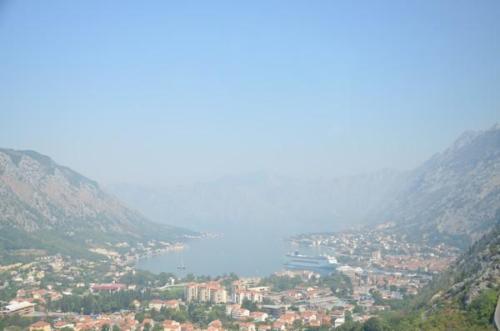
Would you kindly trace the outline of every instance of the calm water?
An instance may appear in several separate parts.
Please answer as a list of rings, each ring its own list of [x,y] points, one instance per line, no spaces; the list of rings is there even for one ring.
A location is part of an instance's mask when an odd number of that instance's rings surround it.
[[[278,235],[276,231],[249,229],[235,229],[223,232],[223,237],[212,239],[201,239],[188,242],[185,250],[177,252],[170,252],[163,255],[143,259],[138,262],[137,267],[141,269],[148,270],[156,273],[161,272],[171,272],[180,276],[190,273],[198,275],[206,275],[215,276],[233,272],[241,276],[264,276],[283,269],[286,254],[295,250],[308,254],[319,253],[307,248],[293,246],[284,240],[287,236]],[[182,264],[186,266],[186,271],[181,271],[176,268]]]

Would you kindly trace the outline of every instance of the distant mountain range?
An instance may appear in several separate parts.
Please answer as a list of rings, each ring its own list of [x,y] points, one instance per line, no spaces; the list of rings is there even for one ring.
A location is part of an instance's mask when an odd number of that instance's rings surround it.
[[[208,182],[172,187],[144,187],[127,184],[115,185],[108,188],[121,198],[153,219],[160,221],[164,219],[178,221],[177,225],[186,225],[197,229],[224,228],[236,224],[272,228],[285,234],[304,232],[332,231],[353,226],[391,222],[393,230],[407,235],[409,240],[445,240],[465,247],[490,229],[500,208],[500,127],[496,126],[484,131],[464,133],[449,149],[435,155],[416,169],[405,172],[386,170],[364,175],[323,180],[302,180],[259,173],[249,175],[228,177]]]
[[[389,170],[385,170],[373,174],[325,180],[303,180],[282,176],[263,173],[255,173],[238,176],[228,176],[215,180],[195,183],[190,185],[147,187],[130,184],[121,184],[105,187],[130,205],[143,212],[149,217],[160,222],[164,219],[177,221],[176,225],[182,225],[202,231],[224,231],[230,228],[256,227],[286,235],[308,232],[333,231],[362,223],[378,210],[379,205],[388,205],[387,199],[402,178],[402,173]]]
[[[500,212],[500,128],[496,126],[486,131],[465,133],[449,148],[433,157],[412,171],[402,172],[387,170],[365,175],[326,180],[300,180],[262,174],[233,177],[185,186],[147,188],[130,185],[112,186],[108,189],[148,217],[126,207],[114,197],[101,189],[97,183],[64,166],[60,166],[48,157],[35,152],[0,149],[0,257],[13,249],[38,248],[54,252],[82,253],[90,246],[105,242],[159,240],[175,240],[190,232],[179,227],[207,230],[241,229],[252,227],[288,235],[303,232],[333,231],[348,227],[383,223],[390,224],[389,230],[405,235],[410,240],[447,241],[465,247],[492,228]]]
[[[12,250],[37,248],[55,252],[85,254],[89,245],[107,242],[115,243],[119,241],[139,242],[151,239],[166,240],[174,240],[188,231],[163,224],[153,223],[139,213],[124,206],[117,199],[102,191],[97,183],[64,166],[59,165],[48,157],[33,151],[19,151],[8,149],[0,149],[0,257]]]

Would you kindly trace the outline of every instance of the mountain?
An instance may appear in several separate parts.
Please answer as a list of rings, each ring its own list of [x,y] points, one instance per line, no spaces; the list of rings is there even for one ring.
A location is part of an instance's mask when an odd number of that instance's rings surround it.
[[[479,296],[482,291],[489,289],[493,289],[500,290],[500,213],[496,216],[497,222],[493,229],[478,240],[443,274],[430,286],[430,288],[441,287],[439,291],[435,292],[431,301],[443,301],[457,300],[466,305],[468,305]]]
[[[494,316],[500,292],[500,213],[496,217],[496,223],[491,230],[477,241],[456,261],[446,271],[435,278],[415,297],[407,300],[405,305],[401,308],[381,316],[383,321],[381,324],[386,326],[385,330],[495,330],[494,321]],[[344,331],[350,329],[345,327]]]
[[[151,239],[172,240],[185,233],[183,230],[162,224],[153,223],[139,213],[124,206],[115,198],[101,190],[97,183],[64,166],[59,165],[48,157],[33,151],[20,151],[8,149],[0,149],[0,253],[18,249],[38,248],[56,252],[83,253],[89,245],[107,242],[115,243],[119,241],[139,242]]]
[[[261,173],[227,177],[218,180],[173,187],[144,187],[127,184],[111,186],[109,189],[129,204],[142,211],[154,220],[171,219],[198,229],[209,230],[214,228],[222,229],[233,224],[269,227],[272,223],[277,230],[287,233],[330,231],[365,224],[389,223],[395,225],[392,230],[403,234],[410,240],[445,241],[465,248],[491,228],[496,214],[500,207],[500,127],[496,126],[488,130],[464,133],[451,147],[437,154],[413,170],[402,172],[388,170],[356,176],[317,180],[303,180]]]
[[[393,202],[379,212],[379,219],[395,221],[397,231],[407,234],[410,239],[421,240],[448,240],[466,247],[488,231],[494,224],[500,209],[500,126],[495,126],[489,130],[465,133],[450,147],[444,151],[437,154],[408,174],[401,188],[396,192]]]
[[[223,177],[215,180],[176,186],[166,186],[148,187],[129,184],[113,185],[107,188],[130,205],[142,211],[152,219],[159,221],[172,219],[180,224],[199,230],[212,231],[216,230],[223,231],[229,227],[244,226],[257,227],[271,231],[279,231],[281,235],[315,231],[332,231],[362,223],[382,205],[388,205],[388,198],[403,175],[397,171],[385,170],[371,174],[323,180],[305,180],[263,173],[254,173]]]

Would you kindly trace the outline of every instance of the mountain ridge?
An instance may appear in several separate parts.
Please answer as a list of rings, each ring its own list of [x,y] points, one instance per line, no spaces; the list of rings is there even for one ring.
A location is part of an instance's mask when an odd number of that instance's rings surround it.
[[[404,186],[400,189],[392,203],[380,213],[379,217],[396,222],[398,230],[415,235],[415,240],[438,240],[446,237],[456,241],[465,240],[464,247],[472,243],[488,231],[495,224],[496,216],[500,209],[500,128],[496,125],[488,130],[467,132],[462,135],[448,148],[441,152],[437,153],[410,173]]]
[[[408,240],[443,241],[465,248],[491,228],[495,214],[500,207],[500,126],[496,125],[486,130],[464,132],[446,149],[435,154],[414,169],[406,171],[382,171],[354,176],[317,180],[301,180],[279,176],[253,175],[233,176],[211,181],[177,187],[142,188],[134,185],[110,186],[110,190],[138,209],[142,210],[154,219],[167,215],[196,227],[219,223],[221,228],[235,222],[256,224],[273,222],[282,228],[293,228],[297,232],[329,232],[352,226],[375,225],[382,223],[394,224],[392,230],[403,233]]]
[[[0,153],[0,225],[3,234],[0,243],[4,252],[10,249],[31,248],[30,244],[36,248],[48,248],[56,252],[58,246],[68,247],[71,242],[81,251],[90,243],[98,243],[124,241],[138,242],[151,239],[164,240],[175,240],[180,235],[189,231],[166,225],[153,223],[138,212],[123,206],[118,199],[101,190],[98,183],[82,175],[68,167],[59,165],[48,156],[29,150],[24,151],[1,148]],[[20,239],[13,242],[12,237]]]

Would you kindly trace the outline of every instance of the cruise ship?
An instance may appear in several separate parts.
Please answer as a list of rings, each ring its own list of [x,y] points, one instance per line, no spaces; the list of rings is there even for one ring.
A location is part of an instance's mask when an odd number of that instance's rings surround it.
[[[314,256],[302,255],[296,252],[285,255],[287,256],[287,261],[285,264],[285,268],[293,270],[306,270],[320,272],[330,272],[336,270],[337,260],[333,257],[325,255],[320,255]]]

